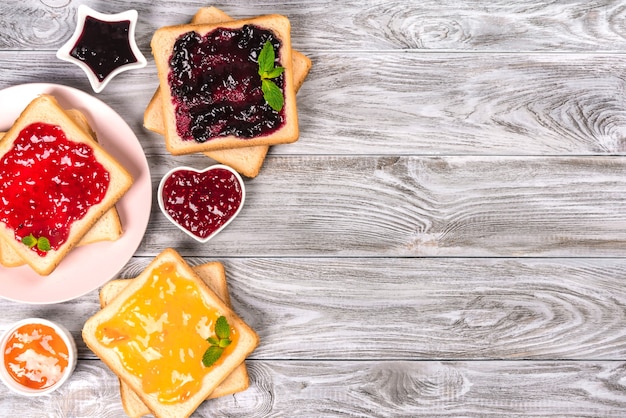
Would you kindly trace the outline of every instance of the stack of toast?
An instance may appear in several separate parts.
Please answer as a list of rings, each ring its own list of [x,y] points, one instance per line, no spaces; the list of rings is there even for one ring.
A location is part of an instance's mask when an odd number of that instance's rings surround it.
[[[77,245],[84,245],[105,240],[114,241],[121,237],[123,230],[115,205],[132,185],[133,180],[129,172],[98,144],[95,132],[90,127],[86,118],[80,111],[73,109],[63,109],[52,95],[41,95],[30,102],[12,126],[0,139],[0,160],[13,150],[17,139],[23,131],[33,125],[42,123],[57,127],[71,142],[88,146],[92,150],[97,162],[103,166],[108,172],[110,180],[105,194],[101,201],[89,207],[83,217],[73,222],[69,227],[69,237],[59,248],[53,248],[43,254],[34,251],[21,240],[16,239],[16,231],[0,221],[0,264],[6,267],[15,267],[27,264],[40,275],[45,276],[51,274],[67,254]],[[15,174],[15,168],[7,168],[3,167],[0,176],[8,179]],[[7,195],[0,206],[4,211],[11,211],[11,199]],[[51,201],[32,203],[36,205],[52,205]],[[37,166],[24,168],[37,170]],[[82,187],[78,183],[75,187]]]
[[[303,83],[311,68],[311,60],[300,52],[291,49],[290,24],[286,17],[278,15],[261,16],[249,19],[234,20],[216,7],[206,7],[200,9],[193,17],[191,24],[165,27],[156,31],[151,44],[159,76],[159,86],[144,112],[144,126],[149,130],[165,136],[166,148],[174,155],[201,152],[216,161],[230,166],[246,177],[252,178],[258,175],[270,145],[293,142],[298,139],[297,111],[295,101],[295,95]],[[199,143],[181,140],[176,130],[177,122],[168,83],[169,63],[174,43],[181,35],[191,31],[201,34],[206,34],[218,28],[238,29],[247,25],[256,25],[271,29],[281,41],[282,47],[280,52],[281,64],[285,69],[285,84],[284,88],[286,124],[277,134],[244,139],[233,136],[215,138]]]
[[[218,261],[190,267],[174,249],[166,249],[153,260],[137,278],[113,280],[101,288],[100,297],[102,309],[85,322],[82,335],[86,344],[119,377],[121,398],[125,412],[131,417],[138,417],[149,414],[159,417],[188,417],[205,400],[239,392],[249,388],[249,379],[244,360],[257,347],[259,340],[257,334],[231,309],[224,268]],[[185,289],[190,288],[186,283],[191,283],[199,289],[191,297],[203,300],[208,316],[213,311],[225,316],[237,339],[234,349],[216,364],[206,367],[197,357],[187,358],[193,368],[206,369],[199,390],[175,402],[160,401],[158,393],[172,391],[172,388],[157,388],[161,391],[147,391],[141,380],[141,373],[124,367],[133,360],[117,355],[117,348],[105,338],[99,337],[99,329],[118,315],[123,315],[120,319],[127,323],[136,321],[134,313],[125,313],[124,309],[153,285],[160,268],[167,265],[172,266],[177,276],[169,292],[160,293],[164,306],[168,306],[168,312],[155,311],[152,317],[167,318],[165,322],[177,316],[192,316],[186,311],[189,302],[179,310],[170,307],[175,299],[181,300],[189,297]],[[159,358],[168,355],[166,351],[145,342],[152,338],[168,339],[183,345],[190,340],[187,335],[162,330],[152,334],[143,335],[144,327],[149,328],[150,319],[144,313],[141,325],[137,324],[127,333],[137,335],[138,342],[130,342],[129,345],[141,345],[143,350],[135,354],[139,357]],[[192,329],[200,333],[207,332],[202,330],[191,319],[187,330]],[[165,378],[166,382],[174,387],[181,382]],[[190,347],[177,346],[174,356],[179,357],[178,350],[186,350]],[[125,338],[119,338],[120,344],[125,344]],[[148,368],[158,367],[149,362]],[[135,307],[132,312],[139,310]]]

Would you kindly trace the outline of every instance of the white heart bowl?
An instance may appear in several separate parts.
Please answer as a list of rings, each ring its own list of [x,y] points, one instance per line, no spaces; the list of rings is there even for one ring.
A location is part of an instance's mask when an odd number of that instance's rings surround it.
[[[167,172],[163,177],[160,182],[157,193],[157,201],[162,212],[167,219],[188,235],[201,243],[205,243],[219,233],[225,228],[237,217],[244,205],[246,194],[243,180],[237,171],[226,165],[218,164],[207,167],[201,171],[190,167],[184,166],[177,167]],[[217,169],[222,169],[227,171],[234,177],[240,188],[241,192],[241,202],[235,212],[220,226],[205,237],[198,236],[175,220],[168,212],[163,195],[166,182],[174,173],[185,171],[197,174],[203,174]]]

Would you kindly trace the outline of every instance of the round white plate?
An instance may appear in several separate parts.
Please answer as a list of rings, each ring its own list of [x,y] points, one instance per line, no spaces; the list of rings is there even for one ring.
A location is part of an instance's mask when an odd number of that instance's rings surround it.
[[[79,297],[96,289],[114,277],[134,254],[142,239],[146,230],[151,210],[152,192],[148,162],[140,143],[131,129],[115,111],[98,99],[82,91],[62,85],[37,83],[14,86],[0,91],[0,131],[7,131],[18,116],[31,100],[41,94],[50,94],[55,96],[61,106],[67,109],[77,109],[84,113],[103,147],[125,167],[134,178],[134,184],[116,205],[124,231],[121,238],[113,242],[100,242],[74,248],[49,276],[40,276],[28,266],[7,268],[0,265],[0,297],[15,301],[37,304],[58,303]]]

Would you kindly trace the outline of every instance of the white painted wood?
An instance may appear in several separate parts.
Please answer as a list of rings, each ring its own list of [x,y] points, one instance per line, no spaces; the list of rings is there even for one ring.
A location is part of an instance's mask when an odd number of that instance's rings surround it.
[[[622,417],[626,408],[625,370],[626,270],[626,108],[623,52],[626,48],[626,7],[618,0],[542,2],[531,1],[307,1],[254,0],[214,3],[234,17],[281,12],[292,20],[293,46],[313,58],[313,68],[297,97],[301,136],[297,143],[273,147],[257,179],[245,179],[248,193],[245,210],[223,233],[205,245],[196,244],[167,222],[154,203],[148,230],[135,256],[119,274],[125,278],[136,276],[164,247],[176,247],[193,265],[214,259],[225,263],[234,308],[261,335],[261,344],[248,361],[253,386],[246,392],[205,403],[193,417],[233,416],[549,416]],[[84,321],[99,308],[97,291],[66,303],[36,306],[0,300],[0,330],[25,316],[43,316],[65,324],[77,339],[80,359],[76,373],[60,393],[41,399],[18,398],[0,386],[0,416],[123,417],[116,378],[83,344],[79,334]],[[27,82],[57,82],[91,92],[82,70],[53,56],[73,31],[77,2],[66,0],[27,0],[0,2],[0,88]],[[142,128],[143,112],[158,83],[148,43],[156,27],[186,22],[205,1],[135,1],[82,2],[108,14],[136,7],[140,14],[137,41],[149,60],[147,68],[120,75],[97,97],[119,112],[138,136],[150,163],[154,191],[161,176],[174,165],[205,166],[213,162],[202,156],[173,157],[166,152],[161,138]]]

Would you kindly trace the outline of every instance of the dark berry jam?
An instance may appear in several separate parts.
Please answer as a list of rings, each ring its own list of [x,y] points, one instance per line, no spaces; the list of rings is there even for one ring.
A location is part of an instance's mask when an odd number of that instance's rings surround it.
[[[275,51],[279,51],[280,42],[270,31],[251,25],[246,25],[241,28],[233,29],[218,28],[202,37],[196,32],[188,32],[179,37],[175,43],[170,61],[170,70],[168,78],[176,114],[177,132],[182,139],[189,141],[205,142],[214,138],[232,135],[243,139],[268,135],[277,130],[284,124],[284,110],[275,111],[265,101],[261,86],[261,79],[258,73],[258,56],[266,41],[271,41]],[[272,80],[284,91],[284,74]],[[280,65],[278,52],[276,54],[276,66]]]
[[[18,241],[31,234],[36,238],[45,237],[50,241],[51,248],[56,250],[67,240],[71,225],[77,220],[82,219],[90,207],[100,202],[106,194],[110,180],[109,172],[95,159],[92,148],[85,144],[68,140],[62,129],[58,126],[42,123],[34,123],[23,129],[19,134],[12,147],[0,160],[0,221],[14,231],[15,237]],[[33,247],[41,256],[46,255]]]
[[[206,238],[221,227],[234,216],[242,203],[242,188],[236,176],[228,170],[221,168],[215,168],[202,173],[188,170],[182,170],[174,172],[165,180],[162,191],[162,198],[165,211],[180,225],[193,234],[201,238]]]
[[[115,22],[106,22],[87,15],[82,32],[78,40],[70,52],[71,56],[85,63],[97,77],[99,81],[103,81],[108,75],[121,66],[138,61],[131,48],[129,41],[129,35],[130,21],[126,20]]]

